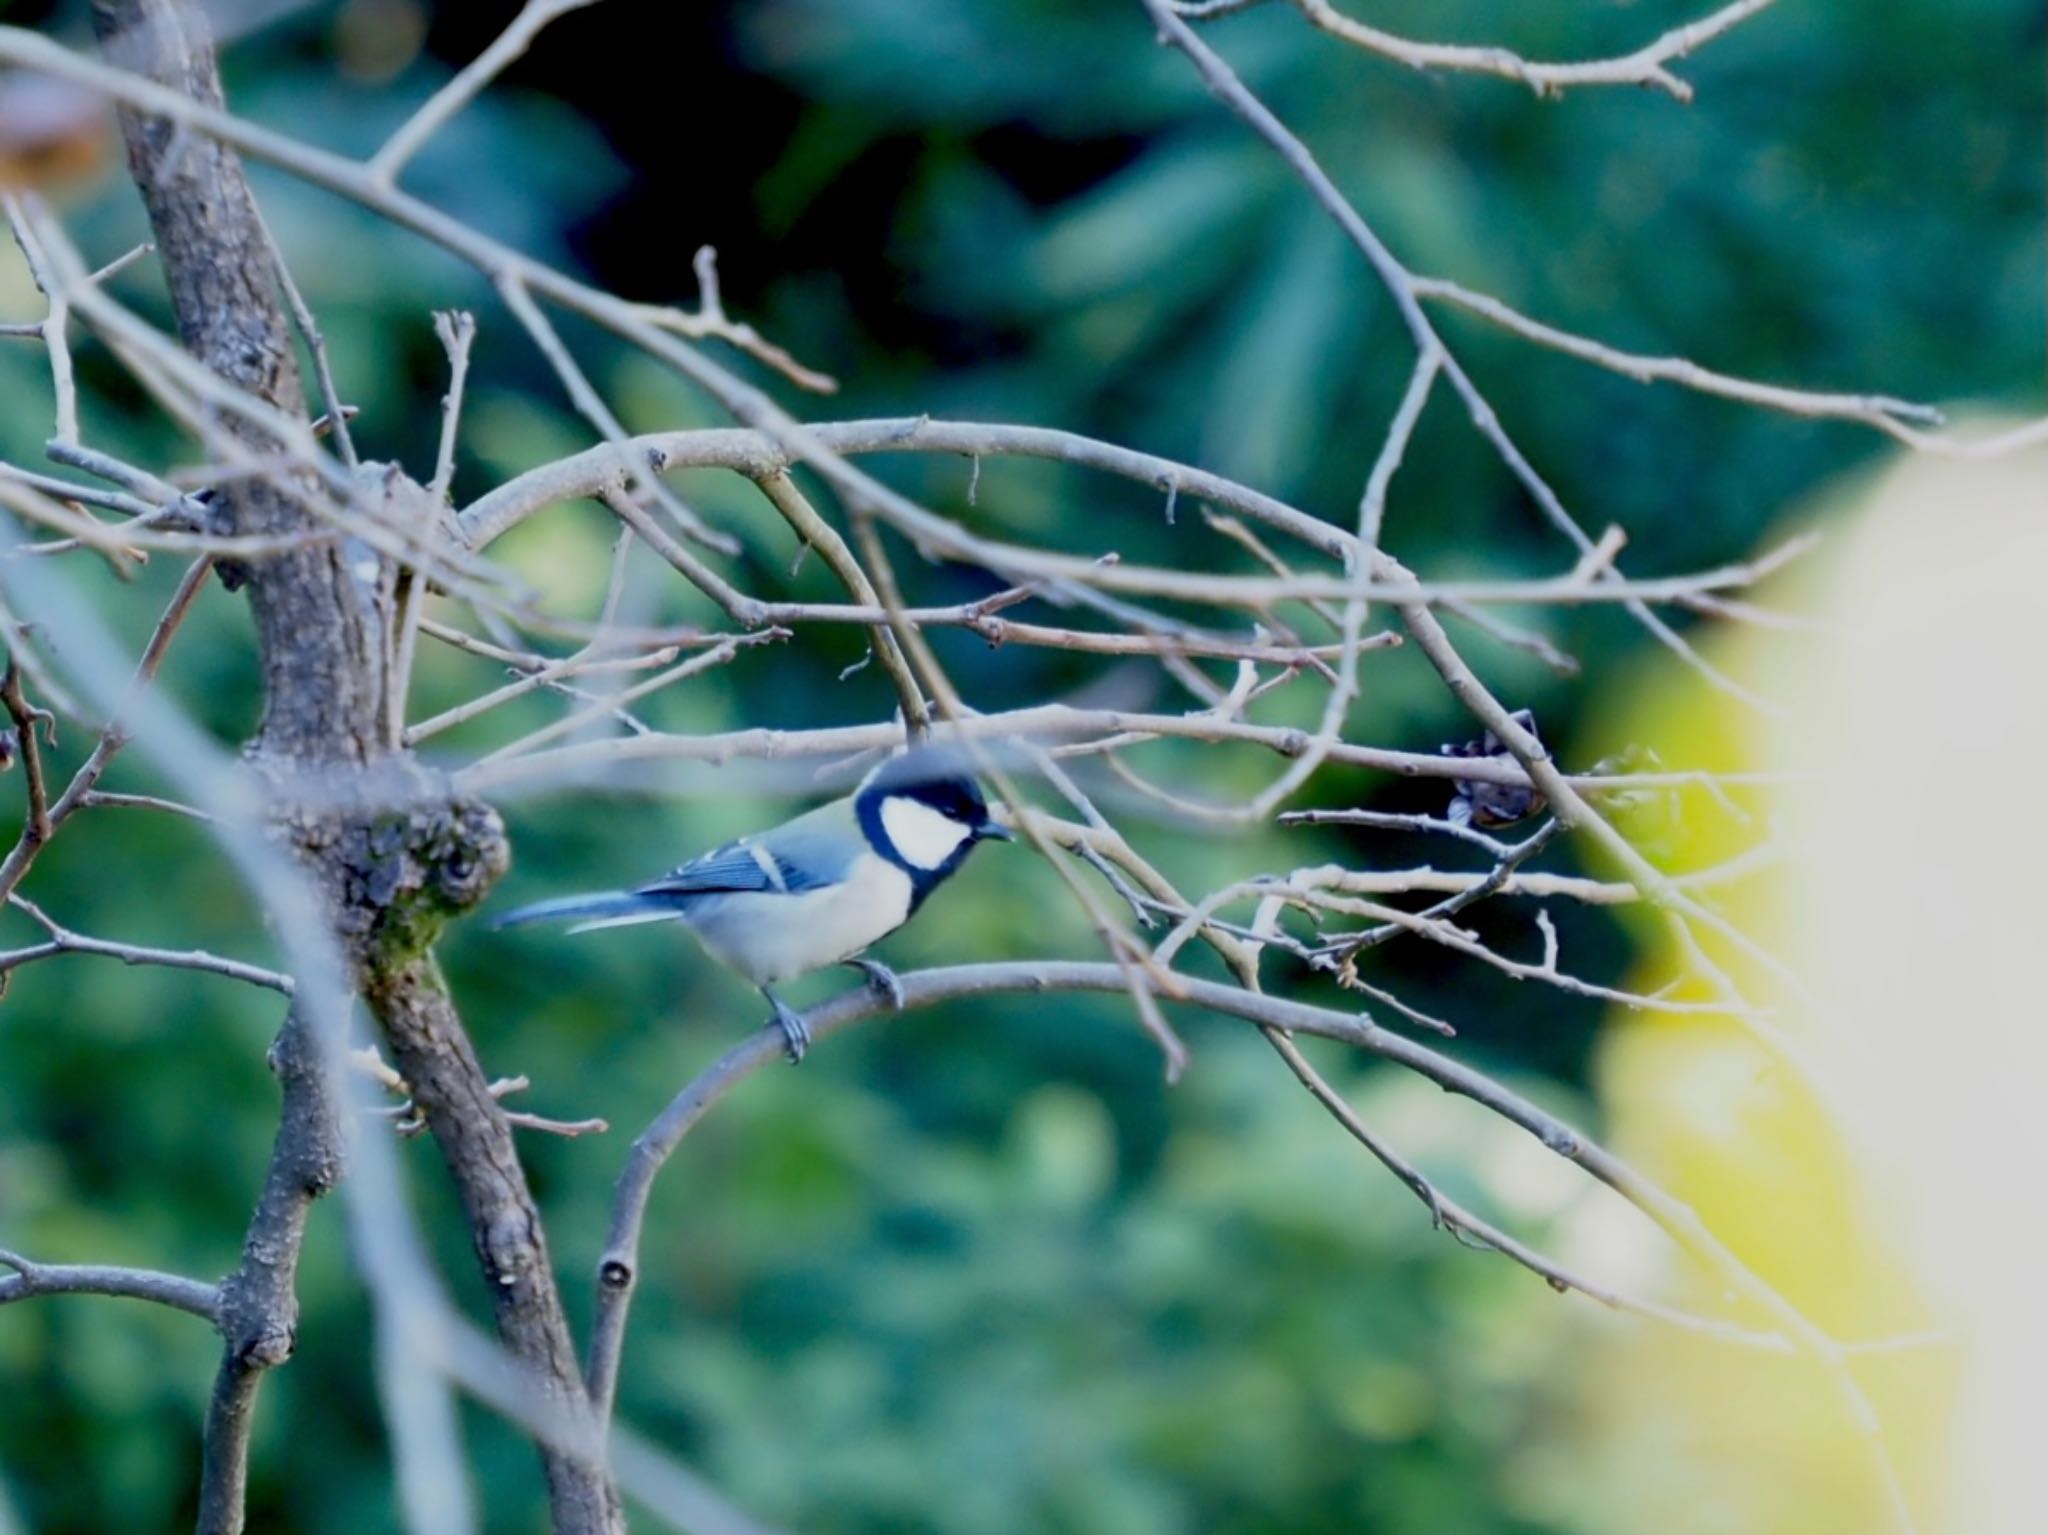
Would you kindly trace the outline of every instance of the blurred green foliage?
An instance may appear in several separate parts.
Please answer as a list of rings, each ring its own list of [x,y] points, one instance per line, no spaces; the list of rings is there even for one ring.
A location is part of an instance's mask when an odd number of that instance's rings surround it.
[[[1195,1069],[1172,1091],[1124,1007],[1069,999],[959,1006],[868,1028],[746,1088],[687,1141],[657,1193],[623,1389],[623,1413],[763,1517],[817,1532],[1572,1531],[1594,1506],[1552,1391],[1588,1314],[1504,1263],[1449,1243],[1237,1026],[1190,1021]],[[1331,519],[1347,520],[1410,360],[1382,294],[1290,178],[1154,42],[1136,6],[1044,0],[760,0],[689,21],[617,5],[575,15],[422,157],[411,185],[501,238],[650,298],[690,300],[693,246],[718,239],[730,305],[846,386],[809,413],[961,415],[1062,425],[1229,471]],[[1700,100],[1595,90],[1544,103],[1504,81],[1417,76],[1342,48],[1271,5],[1210,32],[1408,261],[1614,343],[1778,380],[1950,400],[2023,398],[2042,368],[2041,15],[2021,0],[1914,0],[1858,10],[1788,0],[1684,64]],[[232,1265],[275,1115],[263,1059],[276,1001],[216,979],[73,958],[22,969],[0,1005],[0,1243],[48,1260],[125,1262],[214,1276]],[[489,935],[468,924],[446,946],[451,981],[492,1070],[530,1074],[535,1111],[611,1119],[611,1136],[526,1146],[579,1325],[624,1139],[759,1011],[746,989],[659,938]],[[1625,525],[1632,571],[1670,573],[1745,553],[1791,500],[1880,449],[1870,435],[1636,386],[1446,315],[1444,327],[1518,439],[1589,526]],[[0,1478],[33,1531],[171,1528],[187,1519],[214,1339],[191,1318],[89,1297],[0,1311]],[[482,318],[458,497],[590,438],[475,274],[358,210],[260,171],[259,190],[326,331],[366,452],[428,469],[444,372],[428,311],[468,305]],[[352,1534],[396,1527],[363,1298],[332,1201],[308,1244],[299,1356],[264,1387],[252,1528]],[[75,928],[266,959],[265,925],[194,826],[112,809],[81,819],[41,860],[25,890]],[[634,878],[798,803],[807,780],[728,767],[507,803],[518,855],[507,899]],[[249,115],[336,148],[367,152],[451,65],[363,48],[364,3],[294,14],[236,44],[230,93]],[[1042,466],[986,465],[971,509],[964,465],[882,462],[877,470],[983,528],[1073,549],[1241,567],[1244,553],[1149,493]],[[1457,412],[1440,401],[1426,419],[1388,516],[1390,547],[1435,575],[1543,574],[1571,563]],[[1578,1206],[1539,1151],[1429,1090],[1332,1055],[1328,1069],[1451,1193],[1543,1237]],[[1392,944],[1374,977],[1462,1028],[1457,1050],[1583,1117],[1576,1079],[1594,1012]],[[749,653],[649,709],[669,729],[872,720],[891,706],[852,633]],[[886,952],[895,963],[1094,952],[1054,877],[1020,853],[990,852]],[[1631,47],[1700,8],[1674,0],[1543,6],[1409,0],[1370,7],[1381,26],[1564,58]],[[1470,632],[1476,663],[1579,761],[1575,711],[1633,666],[1645,641],[1610,609],[1516,614],[1585,661],[1572,685]],[[1332,857],[1402,864],[1444,853],[1398,840],[1197,834],[1111,794],[1143,850],[1192,887]],[[1145,671],[941,634],[940,653],[982,707],[1096,690],[1179,709]],[[259,706],[246,614],[214,590],[175,649],[167,685],[226,742],[247,736]],[[566,614],[588,613],[605,583],[610,533],[587,507],[529,524],[500,551]],[[1356,733],[1409,748],[1465,732],[1420,660],[1397,650],[1370,659]],[[191,457],[99,347],[81,347],[89,439],[166,466]],[[679,488],[747,544],[740,569],[758,589],[827,596],[818,561],[792,579],[783,531],[730,484],[701,476]],[[649,364],[564,325],[630,426],[711,423],[711,408]],[[539,1529],[538,1471],[521,1440],[480,1412],[467,1421],[490,1530]],[[41,356],[13,343],[0,352],[0,453],[33,463],[50,417]],[[1161,745],[1137,758],[1152,776],[1217,799],[1258,787],[1270,760]],[[406,1148],[422,1215],[457,1291],[478,1303],[466,1241],[429,1146]],[[163,559],[130,586],[79,562],[69,574],[134,645],[175,577]],[[113,182],[66,214],[101,260],[141,237],[134,195]],[[420,715],[502,681],[484,664],[435,649],[422,660]],[[1312,800],[1434,809],[1442,792],[1327,771]],[[626,611],[648,621],[712,621],[702,601],[637,564]],[[1611,977],[1626,951],[1604,922],[1560,913],[1578,968]],[[443,741],[450,761],[547,721],[531,699]],[[492,7],[457,8],[426,36],[457,63],[490,31]],[[978,578],[912,563],[921,599],[973,595]],[[0,264],[6,319],[40,312],[18,269]],[[124,301],[163,314],[147,263],[115,283]],[[1519,917],[1483,910],[1482,932],[1534,952]],[[116,786],[154,786],[134,752]]]

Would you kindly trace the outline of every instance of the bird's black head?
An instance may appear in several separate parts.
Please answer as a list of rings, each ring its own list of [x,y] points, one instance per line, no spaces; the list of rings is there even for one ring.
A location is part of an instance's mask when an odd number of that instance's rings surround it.
[[[870,774],[855,793],[855,807],[863,833],[875,851],[910,875],[917,902],[957,869],[973,846],[984,840],[1012,840],[1010,830],[991,819],[987,802],[974,777],[962,771],[959,759],[950,753],[927,749],[890,759]]]

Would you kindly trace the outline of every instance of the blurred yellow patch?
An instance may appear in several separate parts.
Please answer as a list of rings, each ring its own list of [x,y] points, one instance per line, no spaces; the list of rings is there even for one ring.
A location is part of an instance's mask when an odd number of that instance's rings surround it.
[[[1840,1344],[1902,1343],[1850,1357],[1921,1530],[2006,1535],[2048,1527],[2025,1439],[2048,1338],[2036,1296],[2044,1242],[2011,1201],[2048,1163],[2048,1132],[2032,1099],[2044,1065],[2035,947],[2048,909],[2039,889],[2048,826],[2029,804],[2032,768],[2048,754],[2048,718],[2039,706],[2040,574],[2048,565],[2042,458],[1910,462],[1863,488],[1828,516],[1824,550],[1763,598],[1773,609],[1814,615],[1818,630],[1726,624],[1700,646],[1717,668],[1786,708],[1774,721],[1662,657],[1622,703],[1610,734],[1654,747],[1668,765],[1783,776],[1714,796],[1688,788],[1681,813],[1658,824],[1655,855],[1674,874],[1707,868],[1766,843],[1779,855],[1750,877],[1711,889],[1711,903],[1800,976],[1793,986],[1724,942],[1707,949],[1765,1020],[1615,1014],[1598,1059],[1598,1083],[1616,1149],[1693,1208],[1739,1256]],[[1587,1529],[1686,1535],[1792,1535],[1896,1528],[1868,1438],[1817,1365],[1643,1325],[1601,1341],[1575,1391],[1582,1472],[1603,1493],[1578,1521]],[[1635,911],[1643,958],[1630,986],[1652,990],[1687,970],[1687,956],[1661,917]],[[1698,1267],[1671,1258],[1660,1298],[1762,1327]],[[1759,1035],[1780,1029],[1812,1075]],[[1682,995],[1714,995],[1694,977]]]

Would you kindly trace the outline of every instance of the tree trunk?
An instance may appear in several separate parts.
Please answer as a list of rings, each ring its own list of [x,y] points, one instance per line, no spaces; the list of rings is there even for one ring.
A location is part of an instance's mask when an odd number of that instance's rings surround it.
[[[280,790],[276,820],[324,897],[343,952],[456,1182],[494,1303],[499,1333],[545,1394],[576,1410],[587,1401],[543,1228],[506,1122],[430,955],[444,920],[480,900],[508,861],[502,825],[489,806],[456,798],[445,785],[384,745],[388,618],[379,581],[360,577],[341,538],[323,537],[309,503],[324,490],[309,478],[294,486],[268,473],[230,482],[220,496],[225,532],[316,535],[292,551],[260,557],[232,574],[248,591],[261,651],[265,707],[251,757]],[[208,368],[251,395],[302,418],[306,399],[265,231],[236,154],[161,119],[122,109],[130,168],[148,211],[185,347]],[[292,1009],[271,1055],[285,1088],[280,1134],[239,1268],[223,1285],[224,1358],[208,1419],[200,1530],[233,1533],[243,1527],[249,1428],[261,1372],[290,1357],[297,1317],[293,1283],[308,1207],[340,1175],[339,1133],[308,1016]],[[94,24],[112,61],[215,106],[223,101],[215,55],[199,14],[180,0],[95,0]],[[603,1470],[543,1444],[555,1529],[563,1535],[610,1535],[625,1528],[616,1494]],[[217,423],[261,457],[276,452],[256,426],[222,417]]]

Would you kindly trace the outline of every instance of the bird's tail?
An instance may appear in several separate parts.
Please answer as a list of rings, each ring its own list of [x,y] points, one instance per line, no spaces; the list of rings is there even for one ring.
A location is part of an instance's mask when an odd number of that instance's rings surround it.
[[[556,898],[528,905],[496,917],[491,924],[493,930],[547,921],[574,920],[573,934],[602,928],[671,919],[677,915],[675,902],[622,890]]]

